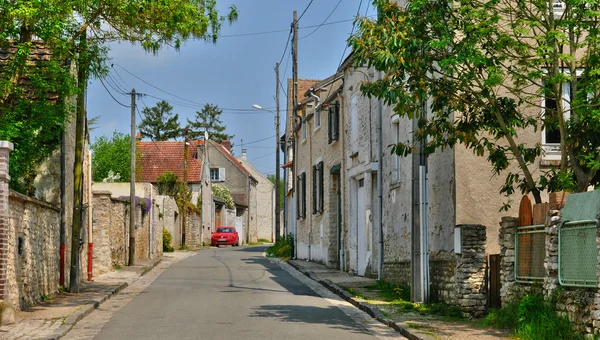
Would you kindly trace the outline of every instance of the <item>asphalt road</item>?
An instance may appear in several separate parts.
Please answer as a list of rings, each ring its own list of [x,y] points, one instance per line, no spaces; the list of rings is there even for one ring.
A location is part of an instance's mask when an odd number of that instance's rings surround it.
[[[401,338],[397,333],[379,327],[365,314],[320,290],[313,281],[278,264],[270,262],[261,255],[265,247],[227,248],[205,250],[169,267],[146,288],[111,317],[94,339],[98,340],[119,339],[179,339],[339,339],[350,340],[354,339]]]

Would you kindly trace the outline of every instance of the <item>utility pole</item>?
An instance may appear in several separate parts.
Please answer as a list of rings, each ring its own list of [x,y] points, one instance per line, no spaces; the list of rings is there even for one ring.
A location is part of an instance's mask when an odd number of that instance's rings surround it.
[[[279,81],[279,63],[276,63],[275,71],[276,75],[276,140],[276,156],[275,189],[275,241],[278,242],[280,238],[280,173],[280,139],[280,122]]]
[[[292,139],[292,182],[297,184],[296,177],[297,171],[296,167],[297,149],[295,144],[296,136],[296,132],[295,132],[297,112],[298,94],[298,56],[297,52],[298,44],[298,34],[297,11],[294,10],[293,15],[293,22],[292,26],[293,32],[292,57],[293,65],[292,63],[293,80],[292,107],[293,117],[291,117],[292,122],[291,131],[293,136]],[[300,197],[297,197],[297,188],[293,185],[293,194],[297,208],[299,205]],[[297,232],[296,223],[294,223],[294,244],[298,245],[297,238]],[[294,259],[297,258],[297,247],[294,247],[294,254],[291,254]],[[296,208],[296,215],[298,212]]]
[[[129,240],[129,266],[135,265],[135,204],[136,206],[135,197],[136,160],[136,142],[137,138],[136,133],[136,120],[135,116],[136,106],[136,93],[135,89],[132,89],[131,94],[131,162],[130,185],[130,226],[129,231],[130,235]]]
[[[188,182],[188,155],[189,133],[189,126],[186,126],[185,130],[184,149],[184,159],[183,190],[184,190],[183,194],[183,198],[182,225],[183,223],[182,229],[181,246],[185,248],[185,243],[186,235],[185,231],[186,227],[186,218],[187,204]]]

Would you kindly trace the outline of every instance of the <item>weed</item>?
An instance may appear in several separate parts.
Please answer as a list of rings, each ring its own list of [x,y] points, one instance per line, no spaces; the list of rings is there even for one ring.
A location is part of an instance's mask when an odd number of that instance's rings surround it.
[[[115,266],[116,271],[117,270],[121,270],[122,268],[122,266],[118,264],[116,265]]]
[[[170,232],[168,230],[164,229],[163,230],[163,252],[172,252],[175,250],[174,249],[171,245],[172,240],[172,236]]]
[[[566,318],[558,316],[554,307],[550,301],[546,301],[542,295],[537,294],[535,295],[526,295],[520,301],[514,302],[501,309],[492,311],[483,321],[483,325],[512,330],[518,338],[532,340],[558,339],[571,340],[583,340],[584,336],[573,331],[571,322]]]
[[[271,241],[266,239],[259,238],[258,241],[258,243],[271,243]]]
[[[60,285],[58,285],[58,291],[61,292],[65,292],[66,290],[66,288],[64,286]]]
[[[348,287],[340,287],[349,293],[353,296],[360,299],[365,300],[367,300],[368,299],[358,293],[355,289]]]
[[[179,246],[179,250],[185,250],[185,251],[189,250],[189,247],[187,245],[183,245],[183,244]]]
[[[288,259],[292,257],[294,253],[294,242],[293,235],[289,234],[287,237],[283,236],[274,245],[266,249],[267,256],[271,257],[275,257],[286,258]]]

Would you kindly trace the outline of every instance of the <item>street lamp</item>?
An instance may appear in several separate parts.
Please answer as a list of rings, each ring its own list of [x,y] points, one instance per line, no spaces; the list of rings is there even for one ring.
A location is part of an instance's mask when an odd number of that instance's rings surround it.
[[[266,111],[270,112],[275,115],[276,121],[276,151],[275,184],[275,242],[279,241],[280,237],[280,168],[280,144],[279,140],[280,136],[279,127],[279,117],[280,119],[279,108],[276,113],[270,110],[266,109],[261,106],[257,104],[253,104],[252,107],[258,110]]]

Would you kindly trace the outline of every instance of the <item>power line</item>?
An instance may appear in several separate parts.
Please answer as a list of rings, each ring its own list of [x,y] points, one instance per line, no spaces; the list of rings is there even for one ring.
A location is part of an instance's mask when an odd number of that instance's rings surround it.
[[[321,24],[316,27],[313,31],[303,37],[302,37],[298,39],[303,39],[309,37],[322,27],[335,11],[338,7],[341,4],[342,0],[339,0],[335,7],[333,9]]]
[[[262,35],[279,33],[288,32],[288,29],[278,29],[280,30],[261,31],[257,32],[245,33],[236,34],[224,35],[219,36],[219,38],[243,37],[249,36]],[[312,25],[300,27],[298,28],[299,30],[331,25],[354,21],[356,19],[354,18],[348,19],[330,22],[328,23]]]
[[[280,65],[282,62],[289,45],[290,40],[291,40],[292,31],[293,31],[291,27],[289,33],[289,34],[287,39],[285,47],[279,62]]]
[[[108,93],[114,101],[118,103],[120,105],[127,108],[130,108],[131,106],[126,105],[118,101],[112,94],[108,89],[101,78],[99,78],[100,81],[103,86]]]
[[[245,147],[247,145],[248,145],[256,143],[267,140],[272,139],[276,136],[274,135],[273,134],[272,136],[262,139],[249,142],[240,143]]]
[[[260,156],[249,160],[249,161],[253,161],[269,156],[273,155],[277,152],[271,152],[271,153]]]
[[[315,0],[311,0],[300,16],[297,20],[299,22],[303,16],[307,11],[313,2]]]

